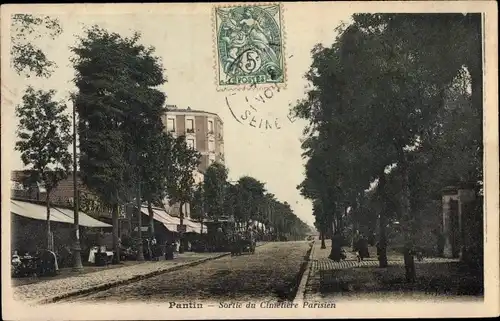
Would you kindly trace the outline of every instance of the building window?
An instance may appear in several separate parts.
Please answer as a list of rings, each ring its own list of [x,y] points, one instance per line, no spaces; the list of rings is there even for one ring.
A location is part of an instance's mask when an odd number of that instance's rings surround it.
[[[209,133],[213,133],[214,131],[214,125],[213,120],[208,120],[208,131]]]
[[[168,118],[167,121],[167,130],[170,132],[175,132],[175,119],[173,118]]]
[[[194,133],[194,120],[192,119],[187,119],[186,122],[186,129],[187,133]]]
[[[209,152],[214,152],[215,150],[215,141],[213,140],[209,140],[208,145]]]
[[[193,149],[195,149],[194,139],[187,139],[187,147]]]

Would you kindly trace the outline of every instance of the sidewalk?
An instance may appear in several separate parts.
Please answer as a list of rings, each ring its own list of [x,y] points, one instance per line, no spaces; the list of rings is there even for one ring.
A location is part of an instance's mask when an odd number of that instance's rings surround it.
[[[78,272],[73,271],[71,267],[60,268],[56,276],[42,276],[20,277],[12,277],[11,279],[13,287],[23,286],[25,285],[38,283],[42,282],[51,281],[58,279],[67,278],[72,276],[79,275],[80,276],[84,274],[103,271],[113,269],[119,268],[146,263],[147,261],[139,262],[141,261],[121,261],[120,264],[111,264],[106,266],[84,265],[82,271]]]
[[[227,255],[230,253],[203,253],[185,252],[175,259],[166,261],[150,261],[113,268],[109,268],[95,272],[85,273],[59,278],[23,285],[12,287],[14,299],[37,304],[54,302],[67,297],[86,293],[108,288],[113,286],[156,275],[168,271],[197,264]]]
[[[374,249],[370,249],[370,257],[360,262],[357,261],[356,253],[351,252],[350,248],[345,248],[347,259],[340,262],[335,262],[329,259],[330,249],[330,242],[327,242],[327,249],[320,249],[321,242],[315,241],[311,255],[307,279],[302,296],[304,300],[315,300],[336,299],[371,298],[383,296],[396,296],[409,295],[413,297],[426,297],[440,295],[481,295],[482,291],[480,288],[482,283],[479,276],[475,275],[464,269],[457,259],[435,258],[424,258],[422,262],[416,261],[417,282],[410,284],[405,283],[404,278],[405,274],[403,256],[393,252],[388,252],[388,268],[380,268]]]

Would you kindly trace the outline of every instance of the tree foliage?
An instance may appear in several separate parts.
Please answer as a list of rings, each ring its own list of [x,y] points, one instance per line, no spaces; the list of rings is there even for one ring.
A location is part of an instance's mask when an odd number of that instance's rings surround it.
[[[254,178],[249,176],[242,176],[238,181],[237,187],[238,193],[237,200],[238,204],[237,219],[241,222],[247,222],[252,219],[257,219],[259,214],[259,204],[262,200],[265,190],[265,184]]]
[[[208,167],[204,175],[204,181],[203,185],[204,195],[205,208],[209,216],[213,218],[220,217],[224,214],[224,203],[226,191],[225,190],[228,177],[228,171],[224,165],[220,163],[216,162]]]
[[[162,134],[163,126],[161,118],[164,112],[165,95],[156,88],[165,82],[164,71],[158,57],[154,56],[154,48],[147,48],[139,43],[140,34],[136,33],[128,38],[106,31],[96,25],[86,30],[84,37],[79,37],[79,44],[71,49],[75,56],[72,60],[76,73],[75,81],[78,91],[73,98],[79,117],[80,151],[80,164],[82,181],[105,202],[114,208],[113,218],[115,247],[117,246],[117,205],[135,200],[139,226],[142,226],[141,213],[143,195],[151,203],[164,194],[163,183],[169,174],[168,166],[156,157],[170,153],[169,138]],[[152,167],[161,165],[160,177],[150,178]],[[151,141],[160,143],[159,150],[152,150]],[[145,187],[146,194],[140,192]],[[138,233],[141,239],[141,227]]]
[[[190,204],[191,212],[191,218],[195,219],[196,220],[200,220],[205,217],[206,210],[205,209],[204,192],[203,183],[201,182],[195,186],[192,200]]]
[[[236,184],[227,183],[224,206],[225,214],[234,217],[236,221],[246,227],[248,223],[256,221],[261,223],[259,232],[262,237],[270,237],[276,240],[280,239],[283,240],[291,239],[298,240],[302,239],[311,231],[305,222],[299,219],[295,214],[288,203],[277,200],[274,194],[265,191],[265,184],[254,178],[249,176],[242,176]]]
[[[179,203],[182,205],[188,203],[193,199],[195,188],[195,182],[193,174],[196,171],[200,161],[200,153],[193,149],[187,146],[184,136],[180,136],[175,139],[173,154],[175,155],[175,160],[167,188],[168,193],[171,204]]]
[[[313,200],[317,224],[324,230],[341,219],[345,208],[353,207],[351,222],[371,222],[364,217],[374,217],[373,211],[364,211],[365,204],[382,204],[377,216],[385,220],[388,213],[395,213],[401,221],[407,252],[418,242],[417,229],[423,221],[420,214],[431,189],[435,194],[447,181],[481,181],[481,128],[480,121],[482,88],[480,83],[481,71],[481,36],[480,14],[355,14],[350,25],[340,26],[337,30],[339,35],[331,47],[315,46],[312,51],[313,62],[306,78],[312,85],[305,99],[293,108],[296,115],[309,121],[303,146],[306,162],[306,179],[298,186],[302,195]],[[391,176],[396,179],[390,184],[382,184],[381,188],[395,187],[394,194],[384,191],[384,201],[377,201],[365,191],[374,180],[386,179],[388,166],[393,166]],[[457,94],[459,79],[464,80],[468,72],[471,96],[463,94]],[[457,149],[453,143],[454,139],[463,139],[466,149]],[[406,255],[408,281],[412,279],[411,263]]]
[[[142,155],[140,164],[142,173],[141,172],[142,182],[142,194],[145,201],[152,203],[159,203],[168,196],[167,189],[169,182],[169,180],[173,175],[174,166],[176,161],[174,151],[174,146],[175,140],[170,133],[162,131],[150,137]]]
[[[71,155],[68,149],[72,141],[70,130],[70,120],[66,113],[66,105],[62,102],[54,101],[55,90],[48,91],[36,90],[29,86],[23,96],[21,104],[16,107],[16,116],[20,119],[17,134],[19,139],[16,143],[16,150],[20,151],[22,160],[25,166],[30,166],[32,171],[31,177],[34,182],[43,183],[47,191],[49,192],[56,187],[58,182],[66,177],[71,165]]]
[[[20,151],[22,160],[25,166],[29,166],[28,186],[37,183],[43,185],[45,189],[46,197],[47,216],[46,220],[47,226],[47,248],[52,249],[50,222],[50,194],[60,181],[67,177],[71,164],[71,156],[68,149],[72,141],[69,117],[65,114],[66,106],[63,102],[54,101],[55,90],[48,91],[36,90],[29,86],[23,96],[21,104],[16,107],[16,115],[19,119],[17,135],[19,139],[16,143],[16,150]]]

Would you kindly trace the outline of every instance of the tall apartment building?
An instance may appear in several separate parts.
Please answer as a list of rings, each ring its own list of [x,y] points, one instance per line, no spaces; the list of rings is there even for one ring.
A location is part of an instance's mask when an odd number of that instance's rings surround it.
[[[224,164],[224,151],[223,128],[223,122],[217,114],[204,111],[194,110],[189,107],[186,109],[180,109],[173,105],[167,105],[167,112],[164,116],[163,120],[166,130],[170,132],[177,137],[185,134],[187,145],[197,150],[202,155],[198,169],[202,174],[214,162],[218,162]]]

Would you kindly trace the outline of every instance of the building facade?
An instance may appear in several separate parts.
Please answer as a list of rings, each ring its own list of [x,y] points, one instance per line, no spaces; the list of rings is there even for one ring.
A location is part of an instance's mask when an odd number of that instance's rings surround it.
[[[15,170],[11,172],[11,197],[17,199],[22,199],[38,201],[46,201],[46,188],[41,184],[33,183],[27,184],[26,180],[31,174],[29,170]],[[71,171],[66,179],[61,180],[55,188],[50,192],[50,201],[53,206],[68,206],[68,204],[72,203],[74,195],[73,176]],[[81,181],[79,177],[77,177],[77,182],[78,188],[81,193],[88,193],[88,191]]]
[[[44,202],[46,201],[46,190],[43,184],[37,183],[26,184],[26,179],[31,174],[29,170],[16,170],[11,172],[11,199]],[[84,185],[78,173],[77,181],[79,200],[79,210],[98,220],[102,220],[107,223],[111,222],[112,211],[92,192]],[[50,192],[50,202],[52,206],[68,207],[72,209],[74,202],[74,193],[73,174],[71,171],[66,179],[61,180],[55,188]],[[120,209],[121,218],[125,218],[124,212]]]
[[[189,107],[186,109],[181,109],[174,105],[167,105],[167,113],[163,116],[163,120],[166,130],[170,132],[174,137],[178,137],[184,135],[188,146],[197,150],[202,155],[198,169],[202,174],[213,162],[225,163],[224,154],[223,122],[217,114],[198,110],[194,110]]]

